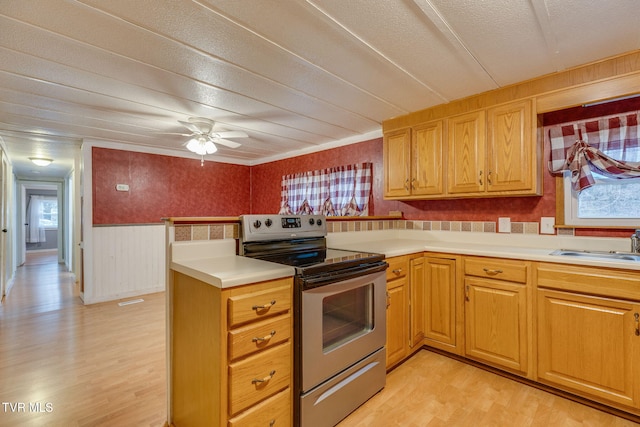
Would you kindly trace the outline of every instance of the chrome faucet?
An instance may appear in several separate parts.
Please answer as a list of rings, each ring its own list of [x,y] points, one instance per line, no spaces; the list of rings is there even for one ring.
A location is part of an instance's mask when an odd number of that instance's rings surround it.
[[[631,252],[636,253],[640,253],[640,229],[638,229],[634,231],[636,232],[631,236]]]

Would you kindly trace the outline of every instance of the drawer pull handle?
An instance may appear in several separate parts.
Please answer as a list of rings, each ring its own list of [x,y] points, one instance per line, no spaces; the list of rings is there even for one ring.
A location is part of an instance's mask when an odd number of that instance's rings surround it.
[[[503,270],[497,269],[491,269],[483,268],[483,271],[490,275],[494,275],[498,274],[503,273]]]
[[[274,419],[270,421],[269,426],[269,427],[273,427],[275,425],[276,421],[275,419]]]
[[[482,175],[483,173],[481,169],[479,172],[479,184],[480,186],[484,185],[483,182]]]
[[[272,300],[269,304],[261,305],[255,305],[251,308],[256,311],[260,310],[264,310],[269,308],[276,304],[276,300]]]
[[[272,330],[269,335],[267,335],[263,337],[254,337],[252,340],[252,342],[262,342],[270,340],[276,333],[276,331],[274,330]]]
[[[268,376],[261,379],[254,379],[252,380],[252,384],[257,384],[267,382],[271,379],[272,379],[276,372],[275,370],[272,370]]]
[[[636,312],[635,314],[634,312],[635,325],[636,323],[635,334],[636,336],[640,336],[640,314]]]
[[[391,303],[391,297],[388,291],[386,293],[386,308],[388,309],[390,307]]]
[[[402,270],[401,267],[400,269],[396,269],[392,270],[393,273],[397,275],[397,274],[401,274]]]

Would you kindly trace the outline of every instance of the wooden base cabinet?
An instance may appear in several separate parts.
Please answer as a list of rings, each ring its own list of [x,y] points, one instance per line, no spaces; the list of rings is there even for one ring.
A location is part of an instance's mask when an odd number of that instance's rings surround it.
[[[425,268],[424,258],[421,253],[403,256],[388,258],[389,267],[387,271],[387,337],[386,350],[387,356],[386,367],[390,369],[405,359],[423,346],[425,318],[425,297],[424,290]]]
[[[170,343],[169,362],[170,388],[169,392],[171,425],[176,427],[199,426],[242,426],[269,425],[288,426],[292,424],[292,335],[292,306],[293,288],[292,277],[225,289],[220,289],[186,275],[172,271],[173,278],[169,294],[170,314]]]
[[[387,369],[391,368],[399,363],[407,357],[409,353],[409,286],[407,281],[409,264],[407,256],[388,258],[389,267],[387,271],[387,304],[386,319],[387,323],[386,328],[387,333],[386,348],[386,365]]]
[[[498,259],[467,257],[465,261],[465,356],[472,358],[524,375],[528,375],[528,336],[527,293],[528,263],[523,262]]]
[[[636,414],[640,413],[640,347],[640,292],[638,275],[597,268],[549,265],[543,264],[538,269],[537,316],[538,380],[583,396],[625,409],[634,408]],[[598,293],[601,295],[590,295],[586,292]]]
[[[424,289],[424,334],[425,338],[424,343],[429,346],[461,355],[462,351],[461,341],[462,331],[457,330],[462,328],[462,319],[458,317],[459,291],[457,291],[456,258],[443,258],[427,254],[425,258]]]

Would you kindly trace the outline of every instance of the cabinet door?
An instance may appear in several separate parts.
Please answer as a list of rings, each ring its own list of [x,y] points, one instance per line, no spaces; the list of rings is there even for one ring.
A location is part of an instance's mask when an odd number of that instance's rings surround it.
[[[454,350],[456,345],[456,318],[455,259],[444,259],[427,257],[425,264],[425,333],[426,343],[442,349]]]
[[[488,131],[486,184],[488,192],[522,191],[533,189],[537,174],[537,157],[535,147],[536,142],[533,121],[531,100],[518,102],[491,108],[487,111],[487,127]]]
[[[424,337],[425,313],[425,290],[424,286],[425,280],[425,266],[424,257],[421,256],[410,260],[410,347],[413,349],[422,346],[422,342]]]
[[[585,296],[572,293],[539,289],[537,293],[538,319],[538,379],[567,389],[602,398],[615,402],[636,407],[640,407],[640,370],[637,366],[640,359],[640,341],[638,320],[640,305],[625,301]]]
[[[467,356],[477,359],[521,373],[526,374],[527,362],[527,350],[526,301],[525,286],[496,280],[467,277],[465,281],[465,350]]]
[[[410,193],[410,167],[411,145],[411,128],[390,132],[384,135],[383,142],[383,148],[384,194],[385,197],[395,197],[408,196]]]
[[[479,111],[448,118],[448,170],[447,174],[448,180],[447,190],[449,194],[464,193],[473,193],[484,192],[486,183],[485,158],[486,154],[485,111]]]
[[[413,128],[413,135],[411,157],[411,177],[410,186],[412,195],[435,195],[443,193],[443,121],[437,121]]]
[[[409,327],[408,322],[409,317],[408,314],[408,292],[406,278],[402,278],[387,283],[387,332],[386,355],[387,359],[386,364],[388,369],[389,368],[405,358],[408,353],[408,331]]]

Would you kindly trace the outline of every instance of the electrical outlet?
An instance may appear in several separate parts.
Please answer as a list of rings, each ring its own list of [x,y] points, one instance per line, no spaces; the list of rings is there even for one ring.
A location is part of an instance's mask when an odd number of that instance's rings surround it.
[[[541,217],[540,226],[540,233],[543,234],[555,234],[555,218],[553,217]]]
[[[511,231],[511,222],[509,217],[501,217],[503,218],[498,218],[498,232],[503,233],[510,233]]]
[[[125,184],[117,184],[116,186],[116,190],[119,191],[125,191],[123,192],[129,191],[129,185]]]

